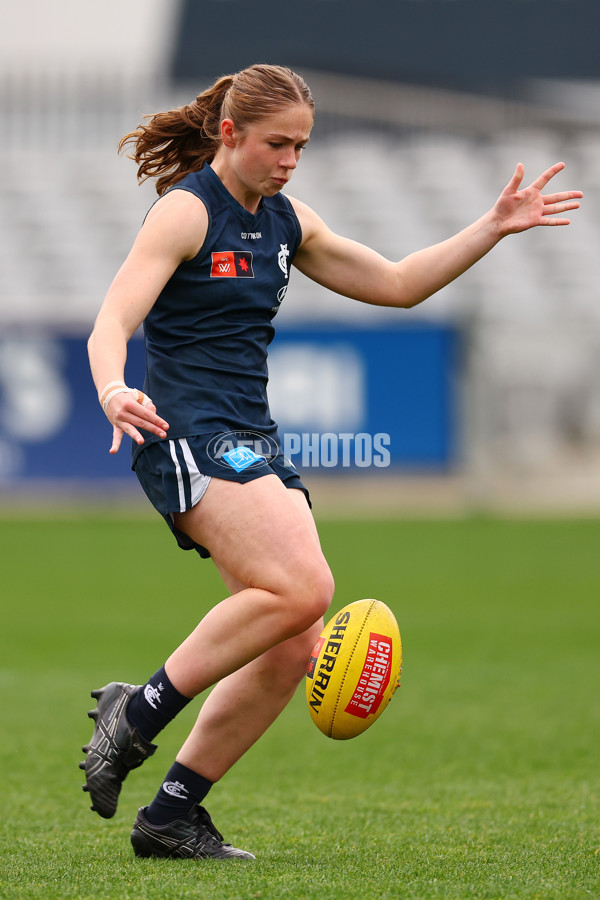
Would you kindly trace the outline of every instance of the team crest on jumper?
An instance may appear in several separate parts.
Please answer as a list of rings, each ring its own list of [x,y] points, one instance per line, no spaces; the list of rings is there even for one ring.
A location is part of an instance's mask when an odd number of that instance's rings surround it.
[[[289,256],[289,252],[287,244],[280,244],[280,250],[278,254],[278,264],[281,270],[284,274],[286,278],[288,278],[288,274],[287,257]]]
[[[253,265],[253,253],[250,251],[223,251],[219,252],[212,252],[212,256],[211,277],[254,278]]]

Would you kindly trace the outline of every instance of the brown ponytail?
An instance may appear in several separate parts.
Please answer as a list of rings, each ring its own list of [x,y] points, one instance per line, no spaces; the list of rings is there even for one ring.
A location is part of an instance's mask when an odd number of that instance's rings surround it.
[[[122,138],[119,144],[119,152],[131,143],[134,149],[131,157],[138,165],[138,181],[156,177],[156,190],[160,196],[189,172],[199,170],[207,162],[212,160],[221,143],[220,125],[224,118],[230,118],[240,130],[288,105],[304,103],[314,110],[314,105],[309,88],[299,75],[284,67],[259,64],[247,68],[236,74],[223,76],[191,103],[180,108],[146,117],[148,122]]]

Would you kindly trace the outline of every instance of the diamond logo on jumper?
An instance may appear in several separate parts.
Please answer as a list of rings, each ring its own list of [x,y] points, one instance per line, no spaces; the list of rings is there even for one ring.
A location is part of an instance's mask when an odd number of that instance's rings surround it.
[[[156,688],[149,684],[147,684],[144,689],[144,696],[149,705],[153,708],[157,710],[157,703],[161,703],[161,699],[160,692],[165,689],[162,684],[159,684],[157,688]]]
[[[177,781],[167,781],[162,784],[162,789],[170,796],[186,800],[189,793],[188,789],[181,783]]]
[[[222,454],[222,458],[237,472],[240,472],[259,461],[265,461],[265,457],[258,455],[250,447],[241,446]]]
[[[280,250],[278,254],[278,264],[280,268],[284,274],[286,278],[288,278],[288,274],[287,257],[289,256],[289,252],[287,244],[280,244]]]

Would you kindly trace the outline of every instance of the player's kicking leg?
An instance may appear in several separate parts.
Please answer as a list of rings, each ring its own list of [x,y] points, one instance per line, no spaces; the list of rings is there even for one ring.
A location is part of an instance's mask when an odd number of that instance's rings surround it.
[[[303,673],[314,639],[313,629],[330,601],[332,589],[331,576],[321,554],[312,520],[303,497],[296,491],[287,491],[275,476],[252,482],[252,489],[235,485],[236,496],[231,503],[230,483],[212,482],[212,506],[205,500],[185,517],[194,514],[191,522],[180,522],[198,543],[207,544],[239,584],[265,585],[243,589],[214,609],[158,672],[182,703],[222,678],[199,732],[213,746],[223,721],[223,712],[231,704],[225,720],[238,718],[238,727],[232,727],[237,738],[222,756],[229,759],[227,768],[255,741],[287,703]],[[177,836],[172,833],[174,821],[149,823],[142,809],[134,828],[133,844],[139,855],[249,856],[224,843],[202,808],[195,804],[181,820]],[[246,679],[249,686],[246,698],[251,708],[253,691],[263,696],[249,720],[233,696],[240,693],[235,685]],[[201,799],[213,780],[184,767],[186,776],[197,782],[192,793]],[[263,686],[268,680],[280,684],[281,690],[265,707]],[[275,645],[287,640],[298,648],[298,653],[277,654]],[[251,554],[240,555],[247,534],[251,534]],[[142,702],[139,689],[130,699],[132,704]],[[148,826],[166,831],[153,837]],[[289,666],[294,655],[302,657],[297,666]],[[181,782],[166,779],[171,791]],[[124,777],[120,768],[115,766],[117,780]],[[165,686],[160,682],[148,686],[155,690]],[[144,732],[150,740],[164,723],[152,733]],[[248,665],[245,676],[237,671]],[[228,679],[232,672],[239,678]],[[286,679],[292,669],[296,673]]]

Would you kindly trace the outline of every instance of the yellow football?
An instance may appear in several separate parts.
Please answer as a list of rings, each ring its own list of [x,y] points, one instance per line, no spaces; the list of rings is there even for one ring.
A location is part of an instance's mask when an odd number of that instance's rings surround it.
[[[391,610],[383,603],[374,599],[364,599],[349,604],[327,623],[312,651],[306,678],[306,695],[309,712],[317,727],[328,737],[340,740],[352,738],[365,731],[382,713],[398,686],[402,667],[402,647],[399,627]]]

